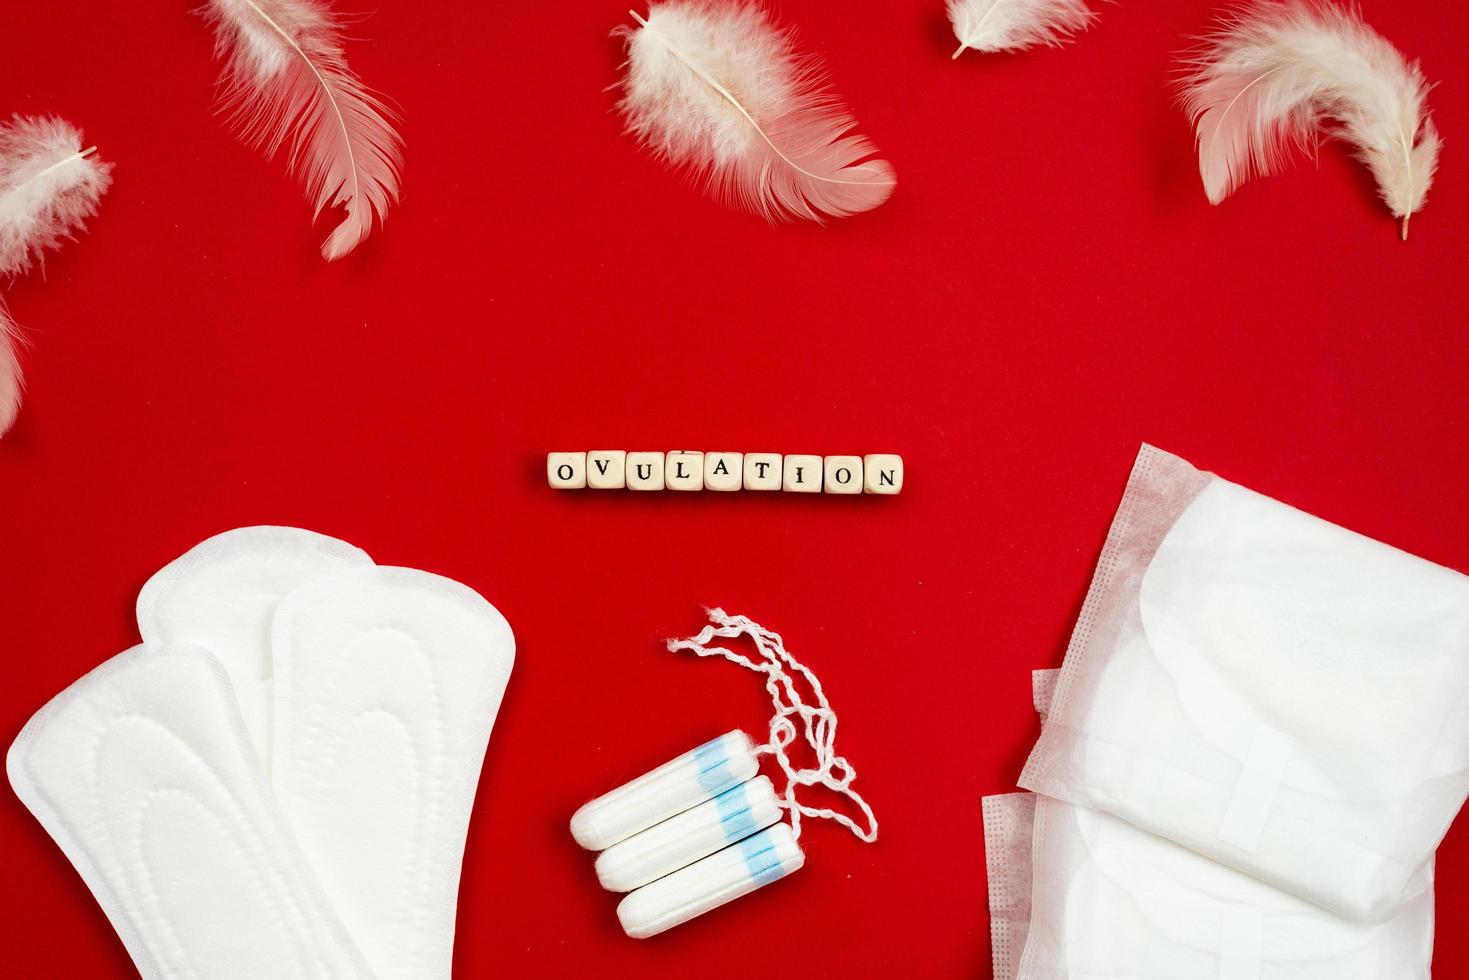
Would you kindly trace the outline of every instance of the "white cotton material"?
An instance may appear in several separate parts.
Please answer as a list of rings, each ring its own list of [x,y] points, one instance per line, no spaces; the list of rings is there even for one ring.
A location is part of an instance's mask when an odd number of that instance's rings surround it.
[[[1046,726],[1020,780],[1022,787],[1087,808],[1102,811],[1359,922],[1383,922],[1427,889],[1423,871],[1469,791],[1469,578],[1349,532],[1194,468],[1178,458],[1144,446],[1134,470],[1070,645]]]
[[[469,819],[488,741],[514,661],[514,638],[505,618],[476,592],[456,582],[414,569],[373,566],[353,568],[300,585],[278,604],[273,621],[275,752],[274,784],[283,807],[326,892],[380,980],[448,980],[451,972],[458,888]]]
[[[583,805],[571,818],[571,831],[574,838],[583,848],[600,851],[704,802],[755,776],[759,769],[754,743],[743,731],[732,730]]]
[[[363,550],[338,539],[294,527],[254,526],[230,530],[206,539],[153,575],[143,586],[136,604],[137,622],[145,644],[151,647],[186,642],[215,654],[230,676],[247,728],[268,772],[271,767],[271,683],[272,675],[271,628],[277,605],[286,594],[302,584],[345,569],[373,564]]]
[[[600,883],[609,891],[627,892],[671,873],[780,821],[783,811],[772,782],[765,776],[758,777],[730,788],[717,796],[613,845],[598,855],[595,866]]]
[[[679,925],[789,875],[804,866],[804,854],[789,825],[779,823],[630,893],[619,903],[617,914],[626,934],[633,938],[647,938]]]
[[[7,755],[7,773],[16,793],[57,842],[103,908],[144,980],[259,980],[266,977],[372,980],[373,974],[325,896],[282,815],[242,721],[224,669],[204,651],[181,646],[146,651],[140,646],[110,659],[51,700],[27,723]]]

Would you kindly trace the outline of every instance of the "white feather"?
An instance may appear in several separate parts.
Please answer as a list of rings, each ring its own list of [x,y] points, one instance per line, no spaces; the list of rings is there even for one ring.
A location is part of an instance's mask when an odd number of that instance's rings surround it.
[[[852,132],[857,122],[824,85],[822,74],[796,54],[790,32],[777,28],[762,8],[747,0],[676,0],[650,5],[647,17],[631,14],[640,26],[619,28],[629,52],[620,105],[629,132],[666,162],[702,177],[714,195],[751,209],[770,220],[848,215],[876,208],[891,195],[896,174],[866,138]]]
[[[95,214],[99,199],[109,186],[111,166],[93,158],[94,148],[83,149],[81,131],[57,117],[14,117],[8,125],[0,125],[0,274],[12,276],[29,270],[33,262],[41,260],[45,251],[56,248],[84,227],[86,219]]]
[[[286,145],[291,174],[303,183],[317,215],[340,206],[347,214],[321,247],[328,261],[346,254],[363,241],[399,200],[402,168],[402,141],[390,122],[392,111],[351,72],[344,58],[340,23],[328,5],[317,0],[211,0],[205,14],[216,32],[216,55],[225,58],[225,103],[244,140],[271,158]]]
[[[4,435],[12,425],[19,411],[23,388],[23,379],[17,351],[20,341],[17,327],[10,317],[4,300],[0,297],[0,436]]]
[[[960,46],[951,57],[956,59],[966,49],[987,52],[1024,49],[1037,45],[1058,46],[1089,26],[1096,16],[1082,0],[947,0],[947,12]]]
[[[1441,141],[1425,106],[1428,86],[1417,63],[1410,63],[1390,44],[1361,20],[1359,12],[1324,2],[1276,2],[1267,0],[1232,15],[1189,60],[1180,98],[1195,127],[1201,177],[1209,200],[1216,205],[1250,177],[1275,172],[1293,146],[1312,148],[1322,133],[1346,140],[1374,175],[1384,202],[1401,221],[1405,239],[1410,216],[1422,208],[1437,164]]]

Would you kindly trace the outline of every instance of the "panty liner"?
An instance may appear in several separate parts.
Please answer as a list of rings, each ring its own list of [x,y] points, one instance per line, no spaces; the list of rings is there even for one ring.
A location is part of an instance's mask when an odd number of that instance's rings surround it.
[[[6,773],[18,796],[61,847],[105,911],[143,977],[200,980],[372,980],[372,972],[320,888],[283,817],[243,723],[225,672],[208,653],[182,646],[148,651],[136,647],[107,661],[55,697],[30,720],[8,752]]]
[[[271,767],[271,665],[270,632],[276,606],[285,595],[305,582],[342,570],[372,564],[372,560],[363,550],[335,538],[292,527],[258,526],[234,529],[208,538],[158,571],[143,586],[136,605],[137,621],[144,643],[151,647],[183,642],[213,652],[230,676],[248,729],[268,772]]]
[[[1339,528],[1213,476],[1152,447],[1142,448],[1068,648],[1050,717],[1019,781],[1023,787],[1086,808],[1105,812],[1341,914],[1362,921],[1385,921],[1424,886],[1421,874],[1469,790],[1469,578]]]
[[[127,864],[102,864],[83,847],[110,845],[116,831],[94,818],[75,834],[41,792],[54,783],[81,795],[71,758],[27,748],[38,736],[24,734],[11,755],[17,790],[62,844],[112,918],[146,976],[330,977],[375,976],[383,980],[447,980],[450,975],[459,878],[467,826],[486,746],[513,662],[514,639],[504,618],[476,592],[447,579],[410,569],[375,566],[364,552],[342,541],[294,528],[251,526],[207,539],[150,579],[138,600],[138,619],[147,644],[115,660],[138,663],[129,672],[158,685],[130,693],[167,717],[236,727],[254,773],[252,785],[296,857],[292,872],[320,915],[293,912],[307,899],[265,892],[279,942],[261,941],[250,917],[254,878],[278,873],[256,861],[257,848],[230,847],[202,857],[192,831],[157,833],[153,816],[175,793],[172,756],[161,769],[134,739],[118,743],[139,748],[137,758],[108,750],[123,777],[137,770],[154,780],[135,789],[143,817],[133,818],[130,801],[118,812],[136,824],[150,819],[146,849],[128,843]],[[202,695],[167,681],[185,637],[209,651],[189,654],[216,684]],[[98,685],[113,667],[109,663],[57,698],[57,706]],[[171,951],[179,942],[230,955],[226,965]],[[113,813],[113,802],[75,803],[62,801],[82,815]],[[119,885],[91,865],[125,867],[131,876]],[[128,916],[140,901],[150,918],[140,927]],[[261,834],[221,824],[220,835]],[[199,780],[218,767],[209,755],[200,768]],[[111,792],[112,776],[97,768],[103,791]],[[294,933],[299,923],[313,939],[304,947]],[[175,919],[188,934],[174,942]],[[257,952],[239,953],[236,936]],[[59,709],[47,707],[31,727]],[[157,880],[172,890],[161,900]]]
[[[372,566],[342,572],[301,585],[279,604],[273,623],[276,790],[323,886],[381,980],[449,980],[459,880],[467,827],[488,740],[512,666],[515,645],[510,627],[497,610],[471,589],[445,578],[407,568]]]

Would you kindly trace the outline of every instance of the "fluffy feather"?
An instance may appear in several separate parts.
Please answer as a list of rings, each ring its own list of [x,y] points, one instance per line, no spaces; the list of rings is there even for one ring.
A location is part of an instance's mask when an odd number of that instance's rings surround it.
[[[1082,0],[948,0],[947,12],[960,46],[951,57],[957,59],[965,49],[987,52],[1025,49],[1039,44],[1058,46],[1089,26],[1096,16]]]
[[[1313,148],[1320,134],[1334,135],[1350,143],[1374,176],[1384,202],[1399,220],[1405,240],[1411,215],[1422,208],[1436,167],[1441,142],[1425,106],[1428,86],[1417,63],[1408,63],[1393,46],[1364,23],[1357,11],[1322,2],[1276,2],[1268,0],[1228,17],[1191,57],[1181,87],[1181,102],[1194,123],[1202,182],[1211,203],[1218,203],[1249,177],[1275,172],[1292,147]]]
[[[0,274],[12,276],[29,270],[34,262],[85,227],[85,220],[95,214],[100,197],[110,184],[111,165],[95,160],[95,148],[83,149],[81,132],[75,127],[55,117],[16,117],[7,125],[0,125]]]
[[[286,145],[290,171],[304,186],[318,216],[326,209],[343,208],[347,214],[321,247],[326,260],[336,259],[358,246],[400,198],[403,142],[389,119],[394,113],[355,76],[345,62],[340,23],[330,8],[318,0],[211,0],[204,13],[216,32],[216,55],[224,59],[225,105],[243,140],[272,158]]]
[[[4,300],[0,298],[0,436],[4,435],[12,425],[19,411],[23,387],[23,380],[16,350],[20,342],[17,328],[10,316]]]
[[[890,197],[896,178],[890,163],[873,157],[875,146],[853,131],[856,121],[825,86],[821,72],[797,55],[790,32],[776,27],[762,8],[747,0],[674,0],[650,5],[646,18],[632,13],[639,25],[614,32],[625,37],[628,57],[619,105],[630,133],[662,159],[703,178],[710,191],[726,201],[750,208],[770,220],[844,216],[873,209]]]

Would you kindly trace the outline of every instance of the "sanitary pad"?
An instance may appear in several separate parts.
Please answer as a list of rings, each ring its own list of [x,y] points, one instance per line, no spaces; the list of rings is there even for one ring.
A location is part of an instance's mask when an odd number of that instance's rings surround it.
[[[506,620],[477,593],[451,580],[411,569],[373,566],[330,575],[299,587],[281,602],[274,618],[275,788],[313,867],[380,980],[446,980],[450,976],[458,884],[468,822],[488,740],[512,666],[515,641]]]
[[[283,818],[243,724],[224,671],[208,653],[183,647],[145,651],[139,646],[102,664],[50,701],[26,725],[7,756],[7,773],[17,794],[66,853],[107,914],[144,978],[370,980],[374,976],[321,890]]]
[[[1040,796],[1034,798],[1033,885],[1024,953],[1015,975],[1020,980],[1078,980],[1103,977],[1133,980],[1429,980],[1434,921],[1431,869],[1424,869],[1415,882],[1419,893],[1382,925],[1352,922],[1108,815]]]
[[[271,765],[271,663],[270,630],[275,609],[281,598],[302,583],[337,571],[373,563],[364,551],[338,539],[292,527],[257,526],[234,529],[206,539],[152,576],[141,590],[137,603],[137,621],[145,644],[151,647],[180,642],[196,645],[214,654],[229,673],[248,730],[268,771]]]
[[[297,528],[255,527],[226,532],[202,543],[149,579],[137,603],[144,644],[87,675],[38,713],[14,745],[9,765],[12,784],[78,868],[120,933],[145,977],[449,980],[457,894],[468,822],[486,746],[512,666],[515,642],[505,619],[478,594],[456,582],[412,569],[379,567],[352,545]]]
[[[1351,918],[1382,922],[1429,888],[1425,867],[1469,790],[1469,578],[1349,532],[1196,469],[1177,458],[1145,446],[1134,469],[1073,636],[1046,726],[1019,782],[1028,789],[1116,817]],[[1085,851],[1098,839],[1062,824],[1069,840]]]
[[[1101,977],[1152,980],[1428,980],[1434,925],[1431,866],[1419,872],[1418,895],[1381,926],[1352,922],[1107,815],[1031,794],[1009,794],[984,799],[984,819],[996,980],[1066,980]],[[1033,674],[1037,703],[1044,706],[1056,672],[1039,670]]]

